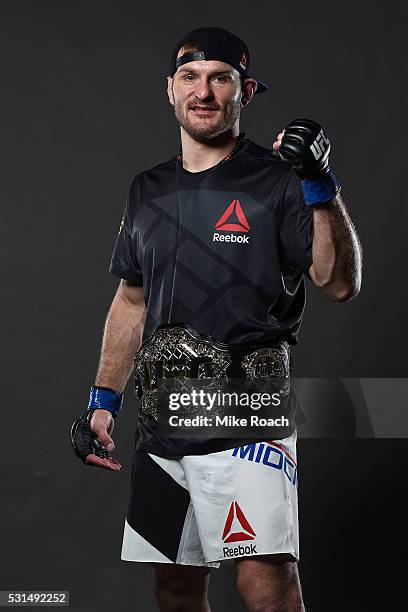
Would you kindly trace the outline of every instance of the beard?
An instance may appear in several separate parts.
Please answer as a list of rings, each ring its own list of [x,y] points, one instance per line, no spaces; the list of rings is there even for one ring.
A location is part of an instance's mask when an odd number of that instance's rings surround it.
[[[229,130],[235,125],[240,116],[241,109],[240,98],[236,100],[232,100],[227,108],[222,107],[218,109],[217,113],[218,119],[216,120],[212,119],[210,120],[195,118],[190,114],[189,107],[194,104],[191,101],[187,104],[177,100],[174,105],[174,110],[176,119],[181,127],[193,138],[200,141],[208,141],[217,137]]]

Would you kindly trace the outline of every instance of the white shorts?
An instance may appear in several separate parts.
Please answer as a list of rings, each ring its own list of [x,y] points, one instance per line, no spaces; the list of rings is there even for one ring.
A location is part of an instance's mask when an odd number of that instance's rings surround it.
[[[172,563],[186,565],[219,567],[221,561],[244,556],[290,553],[295,559],[299,558],[297,490],[296,433],[288,438],[256,443],[206,455],[190,455],[177,458],[167,458],[140,451],[135,452],[132,468],[130,501],[124,532],[121,559],[127,561]]]

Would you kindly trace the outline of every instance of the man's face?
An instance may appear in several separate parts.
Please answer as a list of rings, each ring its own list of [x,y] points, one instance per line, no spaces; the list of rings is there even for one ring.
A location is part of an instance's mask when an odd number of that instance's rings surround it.
[[[232,128],[238,122],[242,105],[243,93],[241,87],[241,76],[239,72],[228,64],[220,61],[204,61],[200,60],[183,64],[172,77],[168,77],[168,94],[170,102],[174,107],[175,115],[178,122],[190,136],[198,140],[209,140]],[[256,82],[253,81],[245,86],[255,89]]]

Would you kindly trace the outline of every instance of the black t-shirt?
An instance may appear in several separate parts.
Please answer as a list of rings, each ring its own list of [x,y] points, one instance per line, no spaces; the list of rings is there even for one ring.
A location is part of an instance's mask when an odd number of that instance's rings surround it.
[[[295,345],[305,303],[305,289],[303,274],[307,275],[312,261],[313,216],[311,209],[304,202],[299,179],[288,164],[272,151],[246,139],[236,154],[227,161],[200,172],[192,173],[183,168],[177,157],[138,174],[132,182],[110,266],[111,273],[144,287],[147,314],[143,337],[143,342],[163,323],[187,323],[200,333],[208,334],[225,343],[261,342],[285,340]],[[209,453],[236,446],[240,441],[232,439],[192,440],[176,438],[160,438],[150,417],[140,411],[137,436],[137,447],[152,453],[172,455]]]

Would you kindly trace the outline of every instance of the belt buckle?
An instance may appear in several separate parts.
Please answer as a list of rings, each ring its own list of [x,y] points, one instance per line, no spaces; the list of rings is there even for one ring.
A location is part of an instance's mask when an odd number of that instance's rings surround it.
[[[280,385],[282,391],[287,390],[289,383],[290,374],[289,359],[289,349],[285,342],[278,347],[266,347],[257,349],[245,356],[241,363],[246,376],[246,384],[250,387],[255,385],[264,387],[271,384]]]
[[[157,328],[150,338],[135,355],[135,390],[141,392],[141,410],[155,420],[159,421],[161,405],[168,403],[168,397],[170,392],[192,391],[193,385],[188,380],[193,379],[200,379],[200,388],[212,388],[227,380],[226,371],[231,362],[231,357],[227,347],[197,333],[191,328],[175,326],[169,327]]]

